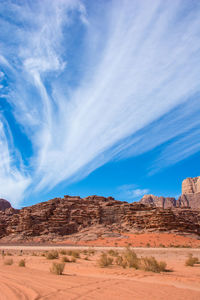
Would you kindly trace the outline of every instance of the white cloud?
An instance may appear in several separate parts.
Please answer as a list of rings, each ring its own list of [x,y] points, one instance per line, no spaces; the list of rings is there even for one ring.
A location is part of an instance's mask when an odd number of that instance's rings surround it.
[[[138,199],[143,197],[144,195],[149,193],[149,189],[143,189],[137,188],[137,186],[133,184],[128,184],[130,185],[125,185],[121,186],[118,188],[119,192],[119,197],[126,201],[127,200],[133,200]]]
[[[200,111],[200,104],[193,95],[199,91],[200,76],[199,69],[200,60],[199,19],[200,9],[197,4],[193,10],[185,6],[191,4],[176,0],[172,3],[168,1],[113,1],[104,3],[99,15],[91,16],[81,1],[50,1],[35,1],[30,7],[27,3],[23,8],[11,1],[7,10],[15,13],[16,19],[24,25],[18,28],[7,21],[7,31],[16,32],[15,43],[6,45],[7,39],[0,55],[0,64],[7,65],[9,75],[14,82],[8,99],[13,107],[13,113],[20,126],[30,139],[33,147],[33,156],[29,165],[34,169],[29,176],[37,190],[51,188],[62,181],[68,182],[74,178],[79,179],[106,162],[115,157],[119,158],[142,153],[172,139],[181,146],[179,156],[175,152],[173,146],[166,148],[167,154],[161,154],[161,158],[166,161],[163,166],[170,164],[169,157],[174,163],[200,150],[197,138],[190,147],[191,138],[181,137],[188,131],[200,126],[196,111]],[[78,25],[82,30],[76,38],[84,42],[79,55],[87,58],[75,86],[70,86],[68,79],[73,63],[68,52],[79,51],[79,44],[72,47],[74,39],[73,27]],[[135,189],[132,193],[133,197],[145,191],[145,190]],[[17,57],[13,61],[13,52]],[[72,22],[75,17],[76,24]]]

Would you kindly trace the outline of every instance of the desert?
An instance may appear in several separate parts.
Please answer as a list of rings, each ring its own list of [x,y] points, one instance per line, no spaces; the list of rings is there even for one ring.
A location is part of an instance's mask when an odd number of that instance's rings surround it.
[[[200,265],[186,266],[185,262],[191,253],[200,260],[200,250],[191,248],[133,248],[134,252],[140,257],[153,256],[159,261],[165,261],[167,264],[167,272],[155,273],[150,271],[138,270],[131,268],[124,268],[113,264],[109,266],[101,267],[98,264],[98,260],[102,252],[111,254],[110,257],[116,259],[116,252],[121,253],[126,250],[122,248],[108,247],[66,246],[48,246],[44,247],[34,246],[1,246],[1,251],[4,250],[5,256],[1,257],[0,264],[0,288],[1,292],[0,299],[4,300],[11,299],[67,299],[71,300],[80,299],[108,299],[112,300],[119,299],[164,299],[192,299],[197,300],[200,296]],[[64,257],[70,261],[75,256],[76,262],[66,262],[63,275],[59,276],[51,273],[50,270],[53,262],[61,263]],[[53,252],[58,251],[60,257],[52,260],[46,258],[47,253]],[[19,263],[23,258],[25,261],[25,267],[20,267]],[[10,265],[4,264],[9,260],[14,262]]]

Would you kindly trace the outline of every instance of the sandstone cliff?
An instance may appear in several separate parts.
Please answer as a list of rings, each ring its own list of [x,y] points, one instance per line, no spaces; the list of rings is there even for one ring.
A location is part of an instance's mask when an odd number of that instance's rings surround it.
[[[56,198],[51,200],[18,210],[10,208],[0,212],[0,239],[7,237],[7,241],[29,241],[34,237],[38,237],[44,241],[51,241],[58,237],[63,238],[68,235],[80,232],[87,228],[92,229],[101,227],[103,231],[116,232],[120,233],[125,232],[150,232],[155,231],[184,233],[200,235],[200,211],[183,208],[167,208],[167,209],[145,205],[141,203],[130,203],[118,201],[110,197],[108,198],[93,196],[83,198],[66,196],[63,198]]]
[[[200,177],[197,177],[193,178],[188,178],[182,181],[182,194],[177,200],[174,198],[168,197],[164,197],[160,196],[160,197],[152,195],[144,195],[144,196],[140,201],[140,203],[151,206],[156,207],[168,208],[181,207],[196,209],[200,209]]]

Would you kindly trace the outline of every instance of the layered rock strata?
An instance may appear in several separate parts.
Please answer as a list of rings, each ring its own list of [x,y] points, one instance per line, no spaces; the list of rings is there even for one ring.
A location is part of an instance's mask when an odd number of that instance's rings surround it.
[[[18,210],[10,208],[0,212],[0,238],[7,237],[19,237],[25,241],[33,237],[46,236],[49,241],[55,237],[62,237],[76,233],[87,228],[93,228],[100,226],[111,232],[159,231],[168,232],[176,232],[200,235],[200,211],[183,208],[163,208],[155,207],[139,203],[130,203],[118,201],[110,197],[107,198],[95,196],[90,196],[85,198],[65,196],[62,198],[57,198]]]

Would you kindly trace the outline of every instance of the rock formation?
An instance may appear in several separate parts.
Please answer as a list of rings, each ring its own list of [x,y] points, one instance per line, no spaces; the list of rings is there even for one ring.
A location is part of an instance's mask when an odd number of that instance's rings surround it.
[[[142,199],[141,198],[140,203],[147,205],[149,205],[155,207],[160,207],[164,209],[170,208],[172,207],[176,207],[176,199],[172,197],[164,197],[160,196],[160,197],[152,195],[144,195]]]
[[[11,205],[9,201],[8,203],[8,201],[4,199],[0,199],[0,209],[1,211],[5,211],[7,208],[11,208]]]
[[[182,181],[182,194],[177,200],[174,198],[168,197],[164,197],[160,196],[160,197],[152,195],[144,195],[142,199],[141,198],[140,203],[151,206],[156,207],[167,208],[182,207],[196,209],[200,209],[200,177],[197,177],[193,178],[188,178]]]
[[[191,194],[200,193],[200,177],[196,177],[194,178],[185,178],[187,179],[183,180],[182,185],[182,194]]]
[[[155,231],[184,233],[200,235],[200,211],[184,208],[166,208],[168,209],[141,204],[143,203],[130,203],[118,201],[110,197],[107,198],[95,196],[90,196],[85,198],[65,196],[64,198],[57,198],[18,210],[10,208],[0,212],[0,239],[7,237],[7,241],[29,241],[36,237],[45,241],[51,241],[58,238],[63,238],[74,233],[78,233],[87,228],[92,228],[94,233],[94,228],[103,228],[103,231],[110,232],[150,232]]]
[[[0,239],[4,241],[19,241],[23,242],[33,240],[38,237],[38,241],[51,241],[65,238],[70,235],[80,233],[87,230],[93,238],[98,236],[99,229],[100,227],[103,234],[120,234],[127,231],[132,232],[175,232],[185,234],[194,234],[200,237],[200,205],[199,178],[193,178],[186,179],[183,183],[183,193],[178,199],[167,197],[159,197],[152,195],[146,195],[138,202],[130,203],[118,201],[111,197],[90,196],[85,198],[81,198],[77,196],[64,196],[64,198],[57,198],[28,207],[23,208],[19,210],[13,209],[8,201],[0,199]]]

